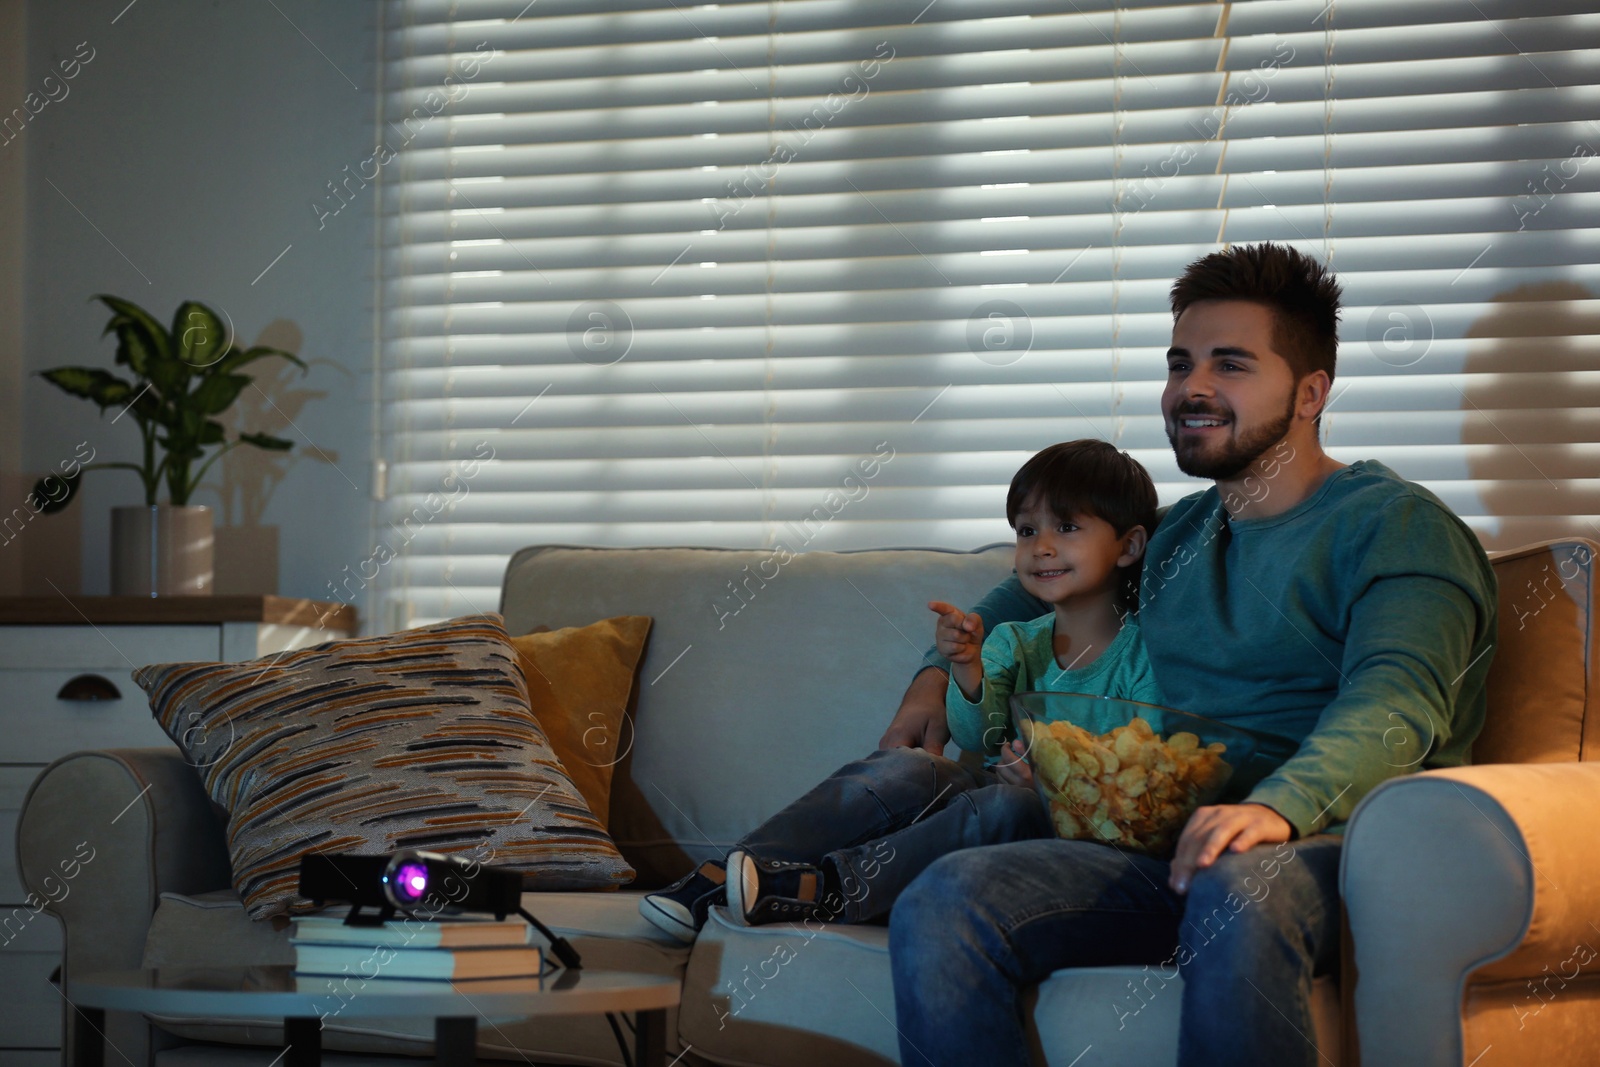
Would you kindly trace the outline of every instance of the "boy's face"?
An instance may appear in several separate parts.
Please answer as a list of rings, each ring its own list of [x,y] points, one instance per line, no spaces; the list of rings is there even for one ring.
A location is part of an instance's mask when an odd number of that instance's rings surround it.
[[[1035,497],[1026,500],[1016,515],[1015,568],[1024,590],[1053,606],[1073,597],[1114,592],[1122,578],[1117,563],[1124,556],[1128,535],[1119,537],[1111,523],[1091,515],[1055,516],[1048,507]]]
[[[1295,423],[1297,384],[1288,362],[1272,348],[1273,315],[1270,310],[1251,301],[1199,301],[1186,309],[1175,324],[1168,356],[1168,378],[1161,404],[1165,426],[1180,471],[1195,477],[1222,479],[1233,478],[1289,434]]]

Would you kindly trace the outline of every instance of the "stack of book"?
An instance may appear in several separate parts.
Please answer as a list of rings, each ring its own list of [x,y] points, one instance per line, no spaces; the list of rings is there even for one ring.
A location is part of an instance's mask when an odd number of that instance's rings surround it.
[[[293,919],[292,942],[295,949],[295,972],[299,974],[384,978],[461,980],[465,979],[538,976],[544,967],[541,949],[531,942],[533,928],[519,919],[502,921],[466,918],[436,921],[394,920],[378,925],[348,925],[337,916],[298,916]]]

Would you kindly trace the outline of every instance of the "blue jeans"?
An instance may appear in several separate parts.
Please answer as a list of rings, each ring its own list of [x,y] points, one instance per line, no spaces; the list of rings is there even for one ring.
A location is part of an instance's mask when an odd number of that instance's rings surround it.
[[[989,770],[974,772],[949,759],[919,749],[882,749],[844,766],[744,837],[737,846],[762,858],[805,863],[820,867],[840,895],[825,912],[828,918],[857,924],[883,918],[903,891],[933,862],[956,850],[1054,835],[1042,802],[1032,790],[1001,784]]]
[[[1168,863],[1089,842],[1049,839],[955,853],[936,862],[903,893],[891,916],[890,937],[901,1063],[908,1067],[983,1064],[1024,1067],[1031,1063],[1021,1015],[1021,990],[1063,967],[1150,964],[1144,987],[1183,977],[1178,1063],[1183,1067],[1317,1065],[1310,1002],[1312,977],[1337,970],[1340,931],[1337,882],[1342,837],[1315,834],[1304,840],[1228,853],[1194,875],[1186,899],[1167,889]],[[1136,1014],[1145,1001],[1129,991],[1118,1018]]]

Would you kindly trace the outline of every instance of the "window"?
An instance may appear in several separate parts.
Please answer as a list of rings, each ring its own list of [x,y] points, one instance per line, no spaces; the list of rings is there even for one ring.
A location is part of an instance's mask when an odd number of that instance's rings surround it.
[[[392,557],[370,589],[382,624],[398,627],[493,605],[508,555],[534,543],[969,547],[1006,538],[1003,491],[1020,462],[1046,443],[1085,435],[1113,440],[1148,466],[1166,503],[1203,486],[1176,471],[1157,410],[1171,325],[1166,292],[1186,263],[1224,243],[1283,240],[1332,264],[1346,291],[1340,366],[1322,431],[1335,459],[1375,458],[1433,490],[1494,548],[1600,529],[1599,303],[1600,113],[1600,18],[1566,2],[1466,0],[1123,4],[969,0],[794,0],[729,3],[393,0],[385,7],[381,264],[381,456],[387,475],[376,543]]]

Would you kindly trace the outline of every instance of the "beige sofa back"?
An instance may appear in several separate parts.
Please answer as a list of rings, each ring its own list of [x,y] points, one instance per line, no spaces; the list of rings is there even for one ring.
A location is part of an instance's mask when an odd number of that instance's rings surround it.
[[[513,636],[543,624],[557,629],[624,614],[646,614],[655,619],[636,687],[633,737],[625,733],[613,788],[611,828],[624,854],[639,872],[639,888],[663,885],[703,858],[720,857],[745,833],[843,763],[873,751],[933,636],[930,598],[971,605],[1011,571],[1013,547],[1008,543],[970,552],[918,549],[804,553],[787,559],[772,551],[699,548],[595,548],[539,546],[521,550],[508,564],[500,606]]]
[[[1600,637],[1595,628],[1596,563],[1600,542],[1573,538],[1539,543],[1492,556],[1499,592],[1498,641],[1488,680],[1489,712],[1484,729],[1473,748],[1473,763],[1568,762],[1600,758],[1600,695],[1591,684]]]

